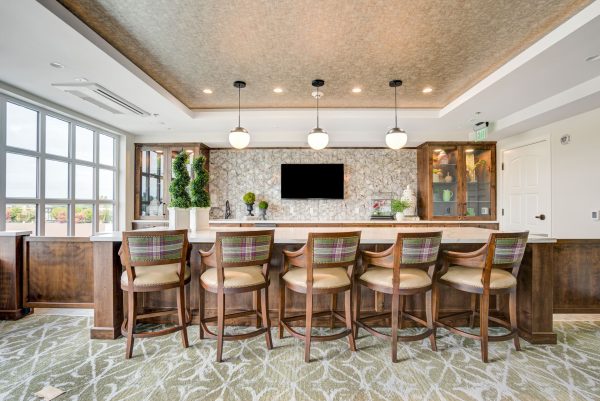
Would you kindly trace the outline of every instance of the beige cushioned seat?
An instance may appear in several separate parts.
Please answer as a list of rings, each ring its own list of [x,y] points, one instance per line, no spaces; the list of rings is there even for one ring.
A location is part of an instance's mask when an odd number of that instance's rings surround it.
[[[400,280],[399,289],[409,289],[426,287],[432,284],[432,282],[426,271],[415,268],[402,268],[400,271]],[[361,280],[371,284],[387,287],[391,288],[393,279],[393,269],[389,268],[375,267],[371,267],[364,273],[360,277]]]
[[[484,288],[481,280],[482,274],[482,270],[477,268],[472,268],[461,266],[450,266],[447,273],[441,277],[441,279],[452,283],[473,286],[471,287]],[[493,289],[509,288],[516,285],[516,278],[507,270],[492,268],[490,280],[490,288]]]
[[[261,266],[246,266],[242,267],[234,267],[224,268],[224,288],[238,288],[251,286],[265,283],[265,279],[263,275]],[[201,275],[201,281],[211,287],[215,288],[218,286],[217,275],[217,268],[209,268]]]
[[[136,276],[134,280],[134,286],[140,287],[141,286],[150,286],[157,285],[178,283],[179,279],[178,272],[180,267],[180,263],[175,263],[171,264],[150,266],[139,266],[135,267],[135,272]],[[124,287],[128,285],[128,279],[127,272],[123,271],[121,278],[121,283]],[[185,279],[190,278],[190,270],[187,265],[185,268]]]
[[[347,275],[345,268],[339,267],[333,267],[329,268],[313,268],[313,288],[318,289],[322,289],[343,287],[349,285],[350,281]],[[306,287],[307,271],[305,268],[296,268],[288,271],[283,277],[286,282],[295,286]]]

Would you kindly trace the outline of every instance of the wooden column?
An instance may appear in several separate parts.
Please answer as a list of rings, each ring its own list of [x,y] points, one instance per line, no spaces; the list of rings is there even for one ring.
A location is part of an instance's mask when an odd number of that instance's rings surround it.
[[[24,238],[28,236],[28,232],[21,233],[3,232],[0,235],[0,320],[15,320],[20,319],[30,313],[32,310],[23,306],[23,260]]]
[[[95,241],[93,245],[94,287],[94,325],[91,330],[90,335],[91,339],[117,339],[121,334],[121,326],[123,319],[123,295],[120,286],[120,280],[122,268],[118,254],[120,246],[120,242],[111,242]]]

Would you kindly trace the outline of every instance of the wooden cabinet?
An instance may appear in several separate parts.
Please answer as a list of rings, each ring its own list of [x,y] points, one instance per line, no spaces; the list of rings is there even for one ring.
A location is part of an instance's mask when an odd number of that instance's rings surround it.
[[[421,218],[427,220],[496,220],[496,165],[495,142],[427,142],[418,147],[417,157],[418,173],[418,210]]]
[[[209,148],[203,144],[177,143],[162,144],[135,144],[135,206],[134,215],[135,220],[156,220],[163,219],[168,220],[168,214],[167,205],[171,202],[168,190],[172,177],[172,161],[182,149],[190,155],[188,170],[193,179],[191,168],[192,159],[201,154],[207,159],[205,166],[208,170]]]

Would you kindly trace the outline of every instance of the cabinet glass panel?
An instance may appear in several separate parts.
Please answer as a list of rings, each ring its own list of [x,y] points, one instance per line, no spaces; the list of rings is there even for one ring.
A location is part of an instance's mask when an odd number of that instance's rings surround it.
[[[162,150],[150,149],[144,149],[141,153],[141,173],[140,212],[141,216],[154,216],[163,218],[164,188],[164,155]]]
[[[459,215],[457,199],[458,194],[457,177],[457,171],[458,151],[457,147],[441,147],[433,149],[432,154],[432,175],[433,215],[438,217],[443,216],[448,216],[450,217]]]
[[[464,187],[466,192],[465,197],[466,207],[464,211],[465,216],[483,216],[488,217],[491,212],[491,159],[492,153],[490,149],[478,149],[475,147],[468,147],[464,149],[465,171],[465,183]]]

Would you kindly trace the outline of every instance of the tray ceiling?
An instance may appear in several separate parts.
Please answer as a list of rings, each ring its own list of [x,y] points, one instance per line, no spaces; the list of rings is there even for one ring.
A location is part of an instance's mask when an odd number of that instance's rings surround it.
[[[63,5],[188,107],[192,109],[237,108],[237,91],[232,85],[234,80],[245,80],[249,86],[241,92],[243,108],[302,108],[314,106],[310,84],[313,78],[325,79],[321,106],[336,108],[368,108],[393,107],[393,91],[387,84],[390,79],[402,79],[404,83],[399,92],[399,106],[410,108],[441,108],[588,4],[590,0],[552,0],[518,1],[477,0],[451,1],[434,0],[356,1],[338,0],[322,1],[300,0],[259,1],[223,0],[59,0]],[[434,88],[432,94],[421,93],[426,86]],[[281,87],[284,91],[279,94],[273,92],[274,87]],[[350,91],[359,86],[363,92],[356,94]],[[207,88],[213,90],[212,94],[202,93]]]

